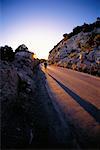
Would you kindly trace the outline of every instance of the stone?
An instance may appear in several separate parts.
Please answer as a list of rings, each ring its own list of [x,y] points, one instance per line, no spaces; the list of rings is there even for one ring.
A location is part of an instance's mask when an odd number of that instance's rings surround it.
[[[91,62],[93,62],[95,59],[95,53],[96,52],[92,51],[87,55],[87,60]]]
[[[33,124],[34,116],[34,109],[36,105],[35,103],[34,103],[37,92],[36,91],[35,70],[39,62],[39,61],[35,59],[33,59],[32,55],[34,54],[28,51],[19,51],[21,52],[16,52],[15,55],[14,59],[12,62],[3,60],[0,59],[0,92],[1,107],[2,105],[1,112],[1,122],[2,122],[1,126],[2,148],[16,148],[25,147],[25,145],[29,145],[32,141],[34,136],[33,130],[35,133],[34,126],[32,128],[31,124]]]
[[[90,25],[87,24],[85,27],[86,28],[85,31],[83,29],[84,25],[80,27],[76,28],[77,29],[77,33],[75,35],[73,32],[69,34],[64,34],[64,38],[65,39],[63,39],[50,51],[48,59],[49,64],[55,64],[61,67],[66,67],[71,69],[75,69],[76,70],[90,73],[91,68],[90,64],[94,64],[93,66],[99,70],[100,60],[100,37],[99,32],[100,30],[98,26],[96,26],[96,22]],[[92,68],[92,73],[94,70],[92,66]],[[67,35],[67,38],[65,38],[66,37]],[[88,64],[86,63],[89,62]],[[94,25],[94,29],[93,27]],[[97,73],[98,75],[98,72]]]
[[[0,79],[0,84],[1,92],[0,97],[2,104],[3,107],[3,102],[7,102],[7,105],[9,102],[9,104],[13,102],[11,101],[16,101],[16,97],[18,93],[17,93],[18,77],[16,69],[15,70],[14,66],[10,66],[7,62],[2,62],[1,60],[1,64]],[[6,103],[5,104],[6,106]]]

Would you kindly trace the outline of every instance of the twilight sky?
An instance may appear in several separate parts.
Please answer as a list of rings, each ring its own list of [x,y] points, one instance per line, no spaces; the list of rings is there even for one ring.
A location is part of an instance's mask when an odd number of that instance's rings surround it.
[[[49,51],[61,40],[64,33],[68,33],[72,31],[72,29],[78,25],[82,25],[84,22],[89,23],[91,23],[95,21],[97,17],[100,17],[100,9],[99,11],[100,1],[98,0],[0,0],[0,45],[4,46],[6,44],[10,46],[14,49],[15,49],[21,44],[25,44],[29,49],[31,51],[35,52],[38,58],[47,58],[48,56]]]

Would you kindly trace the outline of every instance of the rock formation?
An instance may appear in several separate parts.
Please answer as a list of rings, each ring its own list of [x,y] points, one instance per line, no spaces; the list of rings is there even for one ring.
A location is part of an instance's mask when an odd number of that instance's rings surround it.
[[[34,127],[33,124],[34,120],[33,116],[34,104],[36,97],[36,90],[35,75],[35,71],[38,65],[39,61],[33,58],[33,53],[30,52],[25,50],[25,45],[23,50],[23,45],[19,47],[15,53],[12,51],[11,47],[6,46],[0,48],[0,56],[1,54],[0,61],[0,92],[1,112],[1,142],[2,148],[11,148],[24,147],[31,143],[33,139],[34,135],[34,130],[33,132]]]
[[[66,34],[62,35],[65,37],[49,52],[49,55],[48,60],[49,64],[53,64],[59,66],[69,68],[75,70],[84,72],[100,76],[100,20],[98,20],[92,24],[89,25],[85,23],[81,26],[79,26],[73,29],[73,32]]]

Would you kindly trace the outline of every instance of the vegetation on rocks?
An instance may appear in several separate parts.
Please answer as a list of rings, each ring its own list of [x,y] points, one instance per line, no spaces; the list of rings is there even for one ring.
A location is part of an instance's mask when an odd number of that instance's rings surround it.
[[[95,75],[100,76],[100,67],[99,69],[100,63],[100,18],[98,17],[96,22],[89,24],[84,23],[82,26],[78,26],[73,29],[73,32],[72,32],[68,34],[66,33],[62,36],[64,37],[49,53],[49,55],[48,60],[49,64],[54,64],[62,67],[66,67],[77,71],[81,71],[87,73]]]
[[[6,45],[7,46],[1,47],[0,48],[0,56],[1,60],[9,61],[13,61],[14,59],[14,53],[12,48]]]
[[[22,49],[22,45],[18,48],[16,53],[13,52],[12,48],[8,46],[5,46],[0,48],[0,55],[1,53],[0,62],[0,88],[1,94],[0,92],[1,108],[1,147],[4,148],[24,148],[30,145],[32,141],[33,140],[35,127],[34,126],[36,117],[34,117],[37,105],[35,100],[37,99],[36,84],[36,71],[38,68],[39,61],[31,56],[34,54],[25,49]],[[21,47],[21,51],[19,51],[18,49],[20,49]]]

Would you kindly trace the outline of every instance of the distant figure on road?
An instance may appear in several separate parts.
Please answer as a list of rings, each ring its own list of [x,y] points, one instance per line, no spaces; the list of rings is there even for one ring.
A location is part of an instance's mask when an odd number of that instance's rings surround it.
[[[44,67],[46,70],[47,66],[47,62],[44,62]]]

